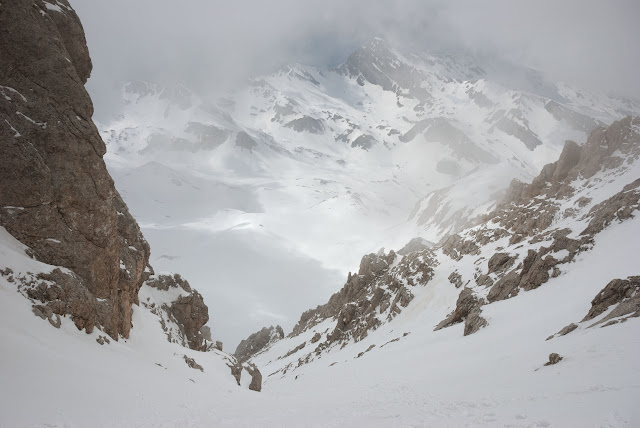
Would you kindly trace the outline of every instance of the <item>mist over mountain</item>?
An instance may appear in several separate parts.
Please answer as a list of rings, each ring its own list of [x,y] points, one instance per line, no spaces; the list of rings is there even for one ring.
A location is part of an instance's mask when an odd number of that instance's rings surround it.
[[[19,0],[0,4],[0,310],[0,426],[514,426],[637,426],[640,341],[640,243],[640,93],[635,71],[640,62],[636,46],[638,5],[631,1],[517,4],[509,1],[303,2],[123,2],[69,4],[69,0]]]
[[[166,0],[129,2],[122,0],[97,4],[86,0],[78,2],[76,8],[85,25],[95,71],[87,87],[95,99],[98,118],[117,113],[117,88],[125,81],[140,80],[182,82],[198,92],[217,96],[251,76],[267,74],[284,65],[297,62],[313,66],[336,66],[358,47],[375,37],[381,37],[405,52],[464,53],[524,64],[547,73],[551,79],[621,96],[640,98],[640,88],[635,73],[640,65],[640,54],[634,44],[640,35],[635,18],[640,14],[640,6],[635,0],[617,0],[608,2],[571,0],[559,2],[547,0],[530,4],[516,3],[506,0],[493,0],[479,4],[473,1],[388,1],[373,3],[360,0],[345,2],[335,0],[303,2],[279,0],[266,3],[253,1],[231,2],[194,0],[179,6]]]
[[[120,87],[122,111],[119,119],[97,124],[109,149],[105,159],[118,186],[156,251],[151,258],[162,270],[185,272],[210,301],[219,318],[213,332],[234,347],[241,338],[265,325],[280,324],[286,329],[291,329],[301,311],[330,295],[330,285],[358,264],[360,255],[384,247],[397,249],[416,236],[435,242],[462,229],[495,204],[511,179],[531,180],[545,164],[557,158],[566,139],[583,140],[592,129],[640,110],[640,104],[578,89],[550,79],[530,68],[468,55],[404,54],[382,38],[374,38],[355,50],[338,66],[315,67],[298,64],[287,65],[273,73],[252,78],[245,86],[214,100],[181,84],[132,81]]]

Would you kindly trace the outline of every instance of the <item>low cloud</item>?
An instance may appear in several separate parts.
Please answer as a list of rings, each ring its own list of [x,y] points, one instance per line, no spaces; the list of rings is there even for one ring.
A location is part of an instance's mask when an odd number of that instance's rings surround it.
[[[345,59],[351,51],[374,36],[381,36],[400,48],[410,51],[465,51],[505,57],[545,71],[554,79],[569,81],[608,92],[640,98],[640,86],[635,72],[640,66],[640,49],[636,48],[640,35],[637,19],[640,14],[640,3],[635,0],[580,0],[521,2],[508,0],[472,1],[428,1],[414,0],[375,2],[360,0],[346,2],[334,0],[314,1],[275,0],[268,2],[249,0],[233,2],[194,0],[179,3],[166,0],[116,0],[101,2],[82,0],[73,3],[83,22],[94,63],[94,72],[89,85],[99,113],[108,109],[118,82],[135,79],[180,81],[200,91],[220,93],[251,75],[269,72],[281,65],[297,62],[313,65],[335,65]]]

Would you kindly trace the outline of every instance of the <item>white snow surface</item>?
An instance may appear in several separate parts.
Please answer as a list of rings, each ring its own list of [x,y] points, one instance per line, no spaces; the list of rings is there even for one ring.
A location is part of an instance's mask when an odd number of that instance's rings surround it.
[[[15,286],[0,275],[0,336],[5,352],[0,353],[0,427],[82,427],[337,426],[389,426],[634,427],[640,424],[637,398],[640,391],[640,372],[637,363],[640,352],[639,319],[603,328],[582,326],[571,334],[545,342],[545,338],[586,315],[592,298],[612,278],[638,274],[638,241],[630,238],[640,234],[640,222],[637,218],[613,225],[596,236],[595,249],[582,253],[567,272],[532,291],[483,307],[489,326],[472,335],[463,338],[461,324],[434,333],[433,328],[452,308],[458,292],[448,281],[443,267],[427,285],[411,288],[416,297],[403,312],[362,341],[339,349],[334,349],[284,375],[268,375],[299,357],[299,353],[278,361],[277,357],[310,338],[316,332],[334,328],[330,319],[297,337],[282,339],[253,360],[263,373],[263,392],[257,393],[238,387],[218,354],[195,352],[168,343],[154,315],[135,307],[131,339],[100,346],[94,341],[98,333],[87,335],[65,319],[59,330],[31,314],[29,302],[16,291]],[[2,231],[0,247],[3,263],[16,271],[44,271],[51,268],[25,257],[22,246]],[[186,367],[181,355],[189,355],[205,368],[204,373]],[[549,353],[557,352],[565,358],[555,366],[543,367]],[[377,346],[359,358],[354,358],[373,344]]]

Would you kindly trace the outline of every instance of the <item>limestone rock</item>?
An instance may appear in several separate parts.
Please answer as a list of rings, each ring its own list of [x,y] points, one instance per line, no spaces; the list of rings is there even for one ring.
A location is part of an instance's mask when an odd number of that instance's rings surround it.
[[[308,116],[303,116],[302,118],[294,119],[283,126],[290,128],[297,132],[308,132],[312,134],[322,134],[325,128],[322,121]]]
[[[462,277],[456,270],[449,275],[448,279],[450,283],[454,284],[456,288],[460,288],[462,285]]]
[[[209,321],[208,308],[199,292],[191,287],[188,282],[178,274],[170,275],[151,276],[143,288],[143,295],[148,296],[140,302],[157,316],[170,342],[176,343],[194,350],[205,351],[214,346],[206,336],[207,330],[204,325]],[[152,300],[146,291],[146,287],[158,290],[152,295],[156,300]],[[175,298],[177,290],[179,296]]]
[[[203,367],[196,362],[195,359],[191,358],[186,355],[183,355],[184,360],[188,367],[199,370],[202,372],[204,372],[204,371]]]
[[[241,341],[235,350],[234,355],[241,363],[249,359],[256,354],[260,352],[279,340],[284,338],[284,333],[280,325],[274,327],[272,326],[263,328],[259,331],[250,335],[248,338]]]
[[[415,251],[419,251],[435,247],[434,243],[429,241],[422,238],[414,238],[407,243],[404,247],[397,252],[397,253],[401,255],[405,255]]]
[[[33,256],[42,262],[67,268],[74,273],[74,277],[55,275],[66,282],[57,287],[62,291],[52,303],[54,314],[71,316],[78,327],[89,332],[97,325],[113,338],[128,337],[131,326],[131,305],[137,302],[137,293],[144,279],[149,255],[149,247],[114,187],[103,160],[105,146],[92,120],[93,106],[84,87],[92,68],[82,26],[77,16],[66,0],[59,1],[59,11],[45,8],[46,3],[20,0],[3,5],[0,15],[0,80],[5,96],[0,97],[0,149],[0,220],[0,224],[12,235],[30,248]]]
[[[235,142],[236,146],[241,148],[242,150],[247,149],[251,153],[256,146],[257,148],[257,142],[250,136],[246,132],[242,131],[236,135]]]
[[[249,385],[249,389],[257,392],[261,392],[262,382],[262,375],[258,368],[254,364],[250,363],[247,363],[243,365],[244,370],[251,376],[251,381]]]
[[[510,268],[515,262],[515,257],[510,256],[509,254],[503,253],[496,253],[488,260],[488,273],[493,273],[503,271]]]
[[[572,323],[562,329],[556,334],[559,336],[563,336],[570,333],[579,327],[578,326],[578,325],[574,323]]]
[[[465,321],[464,335],[471,335],[487,325],[486,321],[481,315],[481,308],[483,301],[477,298],[470,288],[464,288],[457,299],[455,310],[444,320],[435,327],[434,331]]]
[[[592,320],[606,311],[613,305],[617,305],[611,312],[596,324],[601,324],[614,318],[618,318],[627,315],[627,318],[636,317],[640,317],[640,276],[632,276],[625,279],[615,279],[609,282],[594,298],[591,303],[591,308],[581,322]]]
[[[546,365],[544,366],[554,365],[561,361],[564,358],[559,355],[560,354],[555,353],[551,353],[549,356],[549,361],[543,365]]]

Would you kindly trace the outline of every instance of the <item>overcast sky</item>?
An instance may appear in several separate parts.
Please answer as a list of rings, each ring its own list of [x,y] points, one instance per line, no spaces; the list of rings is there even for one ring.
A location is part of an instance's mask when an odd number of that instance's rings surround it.
[[[404,51],[435,51],[464,50],[504,56],[548,73],[552,79],[571,81],[586,86],[640,98],[640,87],[637,76],[640,65],[640,0],[540,0],[536,1],[494,0],[479,1],[413,0],[380,1],[358,0],[242,0],[230,1],[208,0],[113,0],[107,1],[77,0],[72,3],[83,22],[94,64],[94,71],[89,84],[98,112],[108,109],[116,82],[134,79],[181,81],[196,89],[219,92],[250,75],[266,72],[286,63],[297,62],[313,65],[334,65],[344,60],[351,51],[374,36],[381,36]]]

